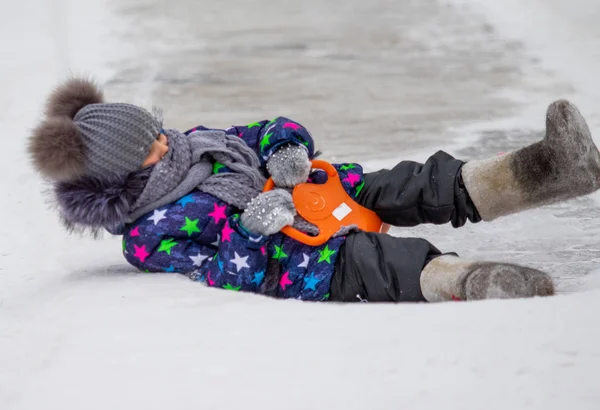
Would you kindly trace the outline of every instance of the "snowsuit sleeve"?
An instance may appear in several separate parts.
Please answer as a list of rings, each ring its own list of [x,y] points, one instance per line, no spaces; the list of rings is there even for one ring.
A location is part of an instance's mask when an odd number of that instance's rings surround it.
[[[346,193],[356,200],[363,189],[365,184],[365,178],[362,166],[355,163],[342,163],[338,164],[332,164],[336,169],[338,173],[338,176]],[[308,181],[312,183],[321,184],[325,183],[327,180],[327,175],[324,171],[318,170],[311,173]]]
[[[313,138],[306,128],[299,124],[285,117],[278,117],[270,121],[266,120],[253,123],[243,126],[235,126],[227,130],[228,133],[234,133],[243,139],[250,147],[254,149],[264,166],[271,155],[280,147],[289,143],[304,146],[308,149],[309,158],[313,158],[315,150]]]
[[[307,148],[308,152],[309,158],[313,158],[315,154],[315,148],[313,138],[307,129],[298,123],[291,120],[285,117],[277,117],[272,120],[264,120],[245,125],[233,126],[225,130],[228,135],[235,135],[243,139],[246,144],[255,151],[261,163],[261,169],[267,176],[266,163],[272,154],[280,147],[287,144],[292,144],[301,145]],[[230,171],[222,164],[216,163],[215,173],[226,172]],[[203,126],[198,126],[185,132],[186,135],[198,130],[206,130],[210,129]]]
[[[123,249],[127,260],[139,269],[146,272],[178,272],[188,274],[192,279],[204,281],[209,285],[235,290],[257,291],[262,282],[268,261],[266,253],[267,237],[253,237],[238,224],[239,215],[234,213],[235,209],[211,195],[195,191],[180,200],[143,217],[128,227],[123,238]]]

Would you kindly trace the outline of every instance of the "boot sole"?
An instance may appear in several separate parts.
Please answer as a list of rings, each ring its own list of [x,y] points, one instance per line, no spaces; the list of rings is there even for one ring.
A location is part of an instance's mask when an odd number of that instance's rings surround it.
[[[528,298],[538,296],[550,296],[554,294],[554,286],[551,277],[543,272],[533,269],[516,265],[487,262],[474,263],[471,270],[466,274],[462,282],[463,288],[462,292],[466,300],[501,299]]]

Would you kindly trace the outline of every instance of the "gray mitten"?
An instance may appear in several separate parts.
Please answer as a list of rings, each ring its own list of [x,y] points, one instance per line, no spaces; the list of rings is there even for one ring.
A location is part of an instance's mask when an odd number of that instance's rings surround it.
[[[270,235],[277,233],[284,227],[293,224],[296,213],[291,194],[285,190],[279,189],[274,190],[262,193],[253,199],[242,214],[240,218],[242,226],[253,234]]]
[[[311,169],[311,163],[308,156],[308,151],[304,146],[292,144],[288,144],[280,148],[272,154],[267,163],[267,169],[276,186],[284,188],[291,188],[300,183],[306,182]]]

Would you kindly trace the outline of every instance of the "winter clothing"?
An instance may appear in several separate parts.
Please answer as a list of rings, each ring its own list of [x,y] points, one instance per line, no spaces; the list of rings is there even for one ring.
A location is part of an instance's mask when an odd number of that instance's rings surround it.
[[[35,129],[30,140],[29,151],[35,166],[45,176],[58,181],[73,181],[83,176],[108,177],[121,176],[139,170],[161,128],[160,121],[147,111],[134,105],[117,103],[113,104],[103,103],[103,93],[89,80],[73,79],[58,87],[52,94],[48,101],[46,111],[47,118]]]
[[[439,151],[423,165],[404,161],[391,171],[384,170],[365,176],[365,187],[358,199],[361,204],[376,211],[384,222],[398,226],[412,226],[423,223],[439,224],[449,222],[455,227],[462,226],[466,221],[477,222],[483,218],[487,220],[533,207],[586,194],[597,190],[600,185],[600,156],[592,140],[586,123],[574,106],[562,100],[551,104],[547,112],[547,134],[544,140],[507,155],[464,164]],[[440,251],[423,239],[391,238],[376,234],[363,233],[350,236],[340,251],[337,270],[332,283],[331,299],[343,301],[359,300],[384,301],[427,300],[431,302],[455,299],[467,300],[471,299],[544,296],[553,294],[552,279],[543,272],[520,266],[488,262],[463,261],[449,255],[440,256]]]
[[[260,163],[255,152],[236,135],[228,135],[222,130],[199,130],[185,135],[176,130],[167,130],[169,149],[166,155],[155,165],[147,185],[128,215],[126,222],[132,222],[146,213],[179,199],[196,188],[217,197],[239,209],[245,209],[248,202],[262,192],[266,179],[259,169]],[[213,164],[215,160],[233,172],[213,174]]]
[[[392,237],[384,234],[346,231],[319,247],[306,246],[278,232],[287,223],[313,233],[315,228],[296,215],[288,189],[307,178],[314,183],[324,183],[327,177],[323,171],[310,172],[309,160],[315,156],[313,137],[299,124],[283,117],[219,131],[198,127],[183,134],[175,130],[162,131],[160,120],[141,108],[124,104],[104,104],[101,92],[89,81],[73,80],[58,89],[50,97],[45,118],[30,139],[29,150],[36,169],[51,179],[62,217],[67,227],[103,227],[116,234],[123,234],[123,252],[129,263],[146,272],[181,272],[212,287],[255,292],[275,297],[308,300],[363,301],[408,301],[518,297],[553,294],[552,280],[542,272],[513,265],[464,261],[441,252],[424,239]],[[600,156],[578,111],[566,101],[550,105],[547,116],[547,134],[545,140],[501,158],[466,164],[440,151],[422,164],[405,160],[391,169],[364,175],[358,164],[335,164],[345,192],[364,206],[375,211],[386,224],[410,227],[422,223],[462,225],[468,220],[472,222],[494,218],[531,207],[593,192],[600,184]],[[154,166],[139,170],[159,132],[165,132],[169,138],[168,154]],[[270,174],[281,188],[261,195],[265,179]]]
[[[161,132],[161,122],[149,112],[142,108],[131,104],[116,103],[88,104],[79,110],[73,120],[85,145],[86,169],[85,174],[93,176],[104,176],[108,174],[124,175],[139,170],[148,154],[151,146]]]
[[[296,212],[291,194],[287,191],[282,189],[275,189],[275,190],[263,193],[254,198],[241,216],[241,222],[244,228],[253,234],[260,235],[271,235],[277,233],[284,227],[288,225],[293,225]]]
[[[124,227],[124,251],[126,259],[133,265],[144,271],[181,272],[189,275],[192,279],[204,281],[210,286],[262,293],[270,296],[308,300],[326,300],[329,296],[330,284],[339,250],[345,238],[341,237],[332,239],[322,246],[316,248],[304,245],[280,233],[268,237],[252,234],[240,222],[240,209],[197,189],[177,201],[158,208]],[[310,156],[315,151],[312,139],[306,130],[298,124],[284,118],[279,118],[269,122],[264,121],[226,130],[228,135],[236,135],[257,151],[264,171],[269,158],[276,149],[291,143],[306,146]],[[353,198],[363,189],[363,175],[361,167],[355,164],[336,165],[344,188]],[[215,162],[213,168],[215,174],[227,173],[232,171],[223,164]],[[323,183],[327,175],[319,170],[311,175],[312,182]]]
[[[422,291],[427,301],[432,302],[437,302],[453,300],[473,300],[519,298],[539,296],[549,296],[554,294],[554,287],[551,278],[542,271],[516,265],[503,263],[466,261],[451,255],[445,255],[432,260],[424,269],[420,278]]]
[[[411,302],[426,301],[421,293],[420,278],[422,269],[432,258],[441,255],[440,251],[423,238],[401,238],[379,233],[369,232],[359,232],[348,235],[346,241],[340,250],[331,287],[331,296],[330,300],[342,302],[358,302],[362,301],[377,302]]]
[[[423,223],[443,224],[450,222],[456,227],[462,226],[469,220],[474,223],[480,221],[478,213],[465,190],[460,177],[460,172],[464,163],[439,150],[423,164],[411,161],[402,161],[392,169],[366,174],[364,187],[357,199],[358,203],[375,211],[384,222],[397,226],[413,226]],[[376,233],[359,233],[350,235],[340,251],[336,273],[332,284],[331,299],[348,302],[361,300],[398,302],[403,301],[424,301],[420,286],[420,273],[428,262],[442,253],[425,239],[415,238],[402,238]]]
[[[304,245],[280,233],[270,236],[253,236],[240,225],[237,209],[211,195],[195,190],[177,202],[158,209],[128,226],[124,236],[123,246],[126,259],[140,270],[152,272],[181,272],[193,279],[205,282],[207,286],[260,293],[282,298],[296,298],[306,300],[327,300],[336,258],[344,238],[337,238],[318,248]]]
[[[267,163],[267,169],[268,173],[273,179],[276,186],[283,188],[292,188],[301,183],[307,181],[311,168],[311,163],[308,157],[308,153],[305,147],[296,145],[288,145],[280,148],[271,156]]]
[[[402,161],[391,170],[383,170],[365,175],[365,187],[358,199],[359,203],[368,208],[374,210],[384,222],[394,226],[410,227],[425,223],[440,224],[451,222],[453,227],[463,226],[467,220],[475,223],[481,220],[477,210],[465,189],[461,176],[461,172],[464,162],[456,159],[442,151],[438,151],[423,164],[411,161]]]
[[[111,175],[104,178],[90,177],[83,177],[72,182],[54,182],[50,191],[53,196],[52,200],[56,202],[60,218],[67,230],[81,232],[91,231],[92,234],[96,235],[105,229],[114,234],[120,234],[124,220],[135,202],[140,196],[146,185],[152,171],[152,167],[124,176]]]
[[[548,107],[546,117],[546,135],[543,140],[514,152],[498,157],[480,161],[469,162],[464,167],[462,173],[467,190],[484,220],[490,221],[499,217],[532,208],[592,193],[600,187],[600,154],[592,139],[588,126],[576,107],[566,101],[556,101]]]

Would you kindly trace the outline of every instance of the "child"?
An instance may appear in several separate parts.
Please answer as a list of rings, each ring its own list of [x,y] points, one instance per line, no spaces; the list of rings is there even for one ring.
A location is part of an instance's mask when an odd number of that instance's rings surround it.
[[[321,171],[311,173],[310,159],[315,156],[314,142],[308,131],[298,123],[282,117],[219,130],[197,127],[184,133],[163,127],[160,118],[131,104],[105,103],[101,91],[90,81],[73,78],[57,88],[48,99],[46,116],[30,137],[29,151],[36,170],[51,180],[63,222],[70,229],[85,227],[123,235],[123,252],[128,262],[144,272],[181,272],[212,287],[259,293],[275,297],[316,301],[377,302],[471,300],[493,298],[513,298],[553,295],[554,289],[550,276],[537,270],[505,263],[465,261],[453,254],[443,254],[425,239],[392,237],[386,234],[345,230],[320,247],[306,246],[278,232],[288,224],[314,234],[316,228],[296,215],[289,190],[301,182],[322,183],[326,177]],[[545,139],[507,155],[466,163],[439,151],[422,164],[405,160],[392,169],[365,174],[357,163],[335,164],[345,191],[360,204],[375,211],[384,222],[395,226],[412,226],[423,223],[462,225],[468,220],[475,223],[595,192],[600,185],[600,156],[584,120],[574,106],[565,101],[556,101],[548,107]],[[280,189],[261,194],[267,176],[271,176]]]

